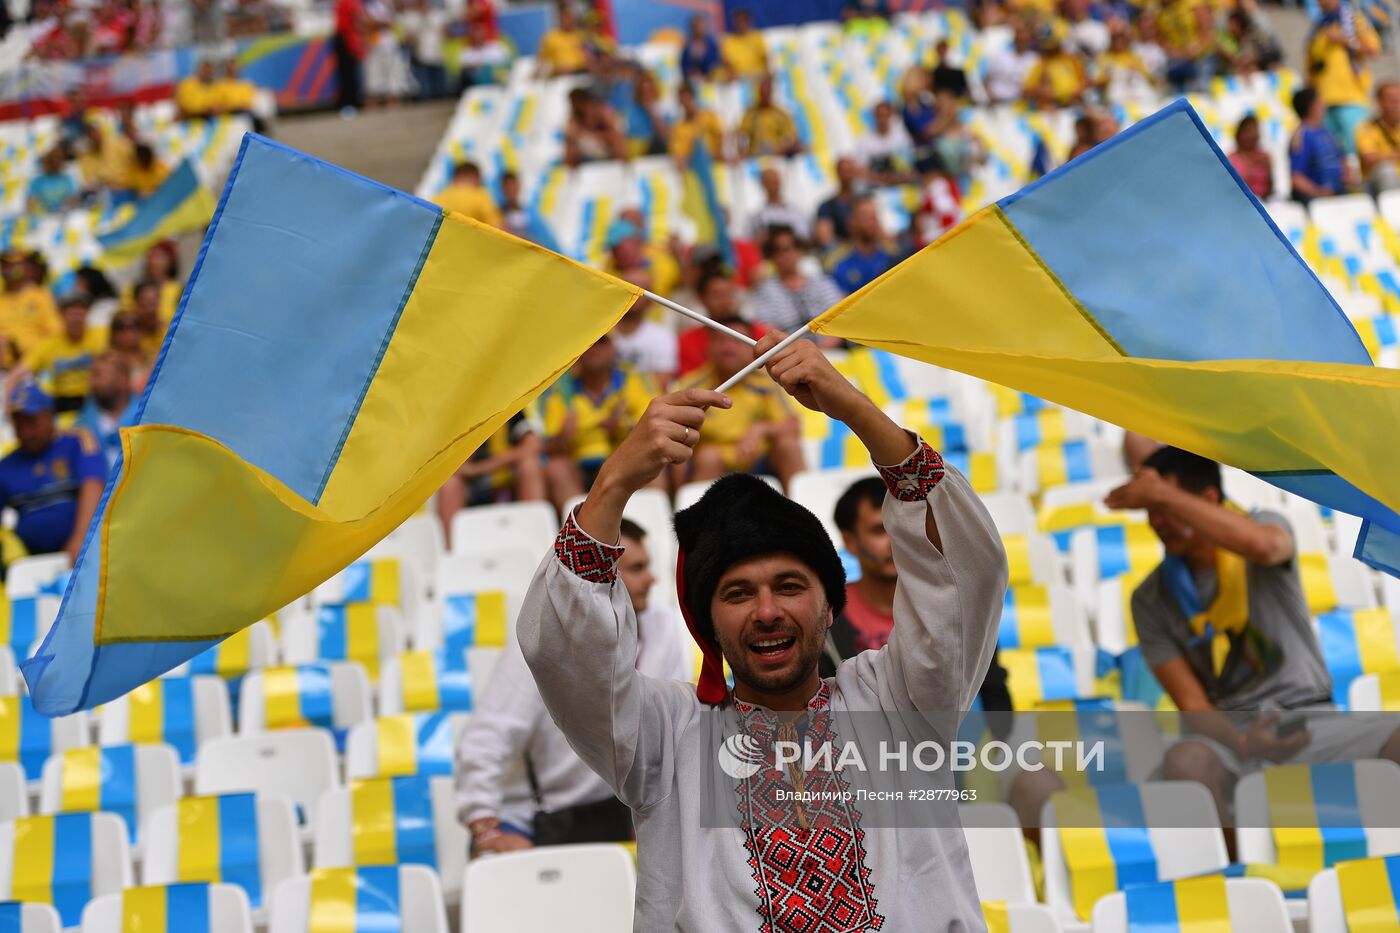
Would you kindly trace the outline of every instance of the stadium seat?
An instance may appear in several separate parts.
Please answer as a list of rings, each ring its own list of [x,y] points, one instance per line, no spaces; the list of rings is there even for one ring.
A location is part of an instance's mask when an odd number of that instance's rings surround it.
[[[673,513],[669,496],[661,490],[646,488],[633,494],[626,506],[624,516],[641,527],[646,534],[646,546],[657,580],[652,592],[653,598],[658,598],[670,605],[675,605],[675,576],[659,569],[674,566],[675,550],[675,538],[672,525]],[[578,496],[566,502],[565,513],[570,513],[584,500],[585,496]]]
[[[14,653],[10,646],[0,644],[0,695],[14,695],[19,693],[19,676]]]
[[[197,675],[189,678],[170,677],[154,681],[104,704],[97,715],[98,743],[105,746],[152,740],[151,728],[156,728],[160,739],[175,746],[184,766],[192,768],[195,753],[200,745],[232,732],[229,692],[223,680],[215,675]],[[183,709],[176,715],[171,715],[170,706],[187,697],[190,701],[188,712],[188,730],[182,726],[186,713]],[[133,696],[139,700],[139,722],[133,729],[132,712]]]
[[[469,712],[483,688],[470,664],[456,669],[447,668],[429,652],[410,652],[388,659],[384,665],[379,686],[379,714],[385,716],[409,712]]]
[[[184,793],[179,760],[173,747],[161,743],[75,749],[51,757],[44,767],[38,811],[43,814],[92,810],[119,814],[128,830],[135,858],[139,861],[143,828],[153,812],[176,801]],[[122,765],[131,765],[131,771],[125,774],[118,773]]]
[[[415,650],[436,651],[444,645],[444,625],[452,620],[443,618],[454,609],[450,600],[481,592],[501,592],[505,594],[505,618],[504,632],[497,631],[498,626],[493,625],[490,631],[498,637],[474,644],[484,647],[503,647],[503,634],[512,630],[529,586],[548,549],[526,550],[517,546],[491,552],[451,553],[440,560],[437,573],[435,610],[420,618],[413,640]]]
[[[1002,646],[1027,648],[1045,645],[1058,645],[1074,648],[1093,648],[1093,643],[1085,614],[1070,588],[1062,584],[1040,585],[1011,585],[1005,593],[999,640]],[[1036,641],[1038,633],[1049,637],[1044,641]],[[1043,622],[1050,623],[1047,631]]]
[[[30,815],[30,806],[28,784],[21,766],[15,762],[0,762],[0,822],[8,821]]]
[[[1007,933],[1059,933],[1063,929],[1052,912],[1046,907],[1036,904],[1014,904],[990,903],[983,900],[983,912],[988,921],[988,929],[1003,930]]]
[[[419,514],[412,516],[369,551],[363,559],[396,558],[412,569],[416,584],[422,595],[431,599],[433,578],[438,559],[446,550],[441,524],[435,515]]]
[[[68,557],[62,553],[55,553],[19,558],[8,566],[5,579],[6,595],[11,599],[37,595],[56,580],[72,569]]]
[[[697,502],[708,488],[711,482],[705,482],[693,482],[684,484],[676,491],[675,500],[675,511],[679,512]],[[776,490],[781,491],[781,485],[776,477],[764,475],[761,478]]]
[[[194,790],[196,794],[207,795],[252,791],[261,794],[285,796],[299,807],[306,825],[313,825],[316,801],[326,790],[339,784],[338,762],[330,734],[324,730],[305,729],[223,737],[202,747],[197,758]]]
[[[394,608],[405,633],[411,629],[421,611],[427,611],[426,587],[419,580],[420,570],[396,557],[374,557],[366,555],[348,566],[314,589],[309,596],[312,609],[323,606],[338,606],[353,603],[367,603]],[[385,588],[392,592],[377,592]]]
[[[100,812],[49,816],[33,816],[0,824],[0,901],[23,900],[50,903],[57,907],[64,928],[78,927],[84,905],[93,897],[120,891],[133,883],[127,830],[122,820],[114,814]],[[88,852],[79,851],[80,840],[87,842]],[[23,853],[17,848],[21,839],[26,840]],[[16,878],[17,871],[30,876],[23,880]],[[51,830],[38,828],[45,822],[52,824]]]
[[[268,621],[262,620],[233,635],[170,672],[174,676],[206,674],[216,674],[227,680],[238,678],[248,671],[276,665],[280,657],[280,650],[274,628]]]
[[[1126,481],[1129,477],[1123,461],[1121,446],[1090,438],[1040,445],[1024,451],[1014,460],[1007,460],[1017,471],[1013,485],[1028,495],[1036,495],[1055,487],[1072,484],[1097,483],[1112,486]]]
[[[18,913],[19,925],[9,928],[18,933],[60,933],[63,927],[59,914],[51,905],[43,903],[28,903],[11,902],[3,909],[13,910]],[[119,929],[115,933],[122,933]]]
[[[345,759],[347,780],[419,773],[453,775],[455,753],[460,735],[468,719],[466,714],[412,714],[395,716],[382,716],[378,719],[352,728],[347,739]],[[385,735],[385,742],[381,746],[380,736]]]
[[[1097,649],[1091,646],[1072,647],[1055,645],[1028,649],[1000,649],[1001,664],[1008,670],[1008,687],[1016,710],[1028,710],[1043,702],[1090,698],[1096,694],[1097,662]]]
[[[256,925],[265,925],[268,895],[282,880],[304,874],[304,859],[292,800],[274,795],[233,794],[189,799],[155,812],[148,825],[149,840],[143,866],[143,882],[148,885],[167,885],[196,880],[240,886],[248,899]],[[225,814],[237,826],[236,832],[223,825]],[[249,825],[247,813],[256,813]]]
[[[371,687],[363,667],[352,661],[261,669],[249,672],[242,682],[239,709],[239,733],[244,735],[285,728],[297,728],[307,723],[327,729],[343,730],[372,717]],[[300,704],[278,701],[270,710],[268,702],[268,678],[273,677],[281,690],[293,691]],[[324,693],[329,690],[330,720],[325,722]]]
[[[1019,819],[1014,809],[1003,803],[960,804],[959,815],[964,831],[974,878],[979,895],[983,901],[999,901],[1014,905],[1033,904],[1037,902],[1034,880]]]
[[[1354,771],[1355,796],[1360,823],[1364,828],[1366,855],[1373,857],[1400,853],[1400,828],[1389,814],[1394,812],[1395,801],[1400,798],[1400,765],[1384,760],[1359,760],[1349,764]],[[1237,824],[1238,859],[1244,864],[1279,864],[1279,853],[1271,827],[1269,789],[1265,771],[1249,774],[1240,779],[1233,793]],[[1276,767],[1269,771],[1294,770],[1327,766],[1290,765]],[[1313,782],[1318,781],[1318,771],[1313,771]],[[1379,719],[1377,725],[1385,725]],[[1343,764],[1334,767],[1348,767]]]
[[[1352,681],[1349,688],[1347,708],[1353,712],[1400,712],[1400,671],[1390,671],[1380,674],[1366,674],[1356,678]]]
[[[287,623],[282,630],[284,663],[291,665],[344,661],[355,662],[364,668],[372,684],[377,683],[379,668],[383,661],[396,655],[402,650],[405,631],[400,610],[393,606],[356,605],[322,605],[317,607],[312,616]]]
[[[1229,916],[1222,918],[1233,933],[1288,933],[1292,928],[1282,892],[1274,882],[1257,878],[1229,878],[1224,881]],[[1148,928],[1153,917],[1130,917],[1129,895],[1120,891],[1098,900],[1093,912],[1092,933],[1127,933],[1131,930]],[[1177,896],[1183,896],[1180,888],[1174,893],[1165,884],[1151,889],[1154,893],[1162,891],[1175,912]],[[1320,933],[1327,928],[1314,928],[1315,933]],[[1177,885],[1191,885],[1189,881]]]
[[[559,530],[560,524],[552,506],[542,502],[519,502],[481,506],[459,511],[452,519],[452,554],[495,552],[505,549],[518,548],[542,556],[552,543]]]
[[[636,870],[631,856],[621,846],[588,844],[548,847],[475,860],[467,866],[462,895],[461,933],[512,933],[519,930],[569,929],[575,933],[621,933],[632,929]]]
[[[414,933],[448,933],[446,911],[439,879],[431,869],[417,865],[406,865],[397,867],[398,885],[397,896],[400,929]],[[292,878],[280,883],[273,892],[271,915],[268,933],[316,933],[310,922],[317,880],[346,877],[354,869],[324,869],[309,876]],[[333,885],[353,899],[354,889],[347,877],[341,884]]]
[[[1309,886],[1307,900],[1310,933],[1359,933],[1366,929],[1382,929],[1400,924],[1400,908],[1394,905],[1396,886],[1391,882],[1389,894],[1391,903],[1389,913],[1385,907],[1386,892],[1377,884],[1367,886],[1363,879],[1359,889],[1366,894],[1365,903],[1357,906],[1367,914],[1359,922],[1350,926],[1338,869],[1330,868],[1315,875]],[[1381,865],[1370,864],[1381,860],[1369,859],[1351,863],[1351,870],[1362,868],[1395,877],[1395,858],[1389,858]],[[1364,926],[1368,922],[1376,926],[1372,927]]]
[[[1146,837],[1155,866],[1155,880],[1168,881],[1224,870],[1229,861],[1214,801],[1204,785],[1189,781],[1162,781],[1137,784],[1146,828]],[[1045,902],[1066,927],[1091,919],[1076,914],[1071,875],[1060,830],[1056,818],[1056,801],[1052,798],[1042,809],[1042,854],[1044,869]]]
[[[1070,537],[1070,573],[1076,597],[1091,619],[1096,622],[1099,610],[1099,590],[1104,581],[1125,576],[1134,582],[1149,572],[1162,560],[1163,553],[1160,541],[1144,520],[1125,524],[1087,526],[1075,530]]]
[[[49,755],[90,744],[89,719],[86,713],[81,712],[55,719],[46,718],[34,710],[27,695],[0,696],[0,729],[6,730],[5,734],[17,735],[16,748],[8,752],[8,760],[20,763],[30,784],[31,793],[37,794],[43,766]],[[18,722],[12,727],[3,720],[12,718]]]
[[[376,864],[423,864],[434,869],[442,880],[444,897],[450,902],[457,902],[470,842],[466,827],[458,820],[453,778],[446,776],[405,776],[355,781],[350,787],[328,790],[319,804],[314,837],[314,867],[323,868]],[[420,812],[396,812],[399,801],[406,799],[424,802],[431,810],[429,825],[423,825]],[[427,800],[423,800],[421,784],[428,783]],[[358,812],[380,806],[384,812]]]
[[[96,898],[89,902],[82,915],[81,933],[137,933],[149,929],[153,931],[167,930],[172,933],[186,929],[182,922],[191,920],[176,913],[184,898],[194,898],[207,912],[208,927],[189,927],[201,933],[253,933],[254,929],[248,897],[241,887],[231,884],[218,883],[206,885],[190,885],[172,897],[168,886],[153,888],[134,888]],[[145,922],[127,920],[129,904],[132,920],[142,918]],[[148,916],[143,909],[151,911]]]
[[[790,498],[810,511],[819,519],[837,547],[841,547],[842,540],[834,519],[835,506],[839,499],[853,483],[865,478],[879,476],[872,468],[859,469],[805,470],[794,475],[791,483]]]
[[[1226,498],[1247,510],[1264,509],[1279,511],[1282,507],[1284,492],[1277,487],[1244,471],[1233,467],[1222,465],[1222,483]]]
[[[1034,510],[1029,499],[1024,493],[1005,491],[984,495],[980,497],[1002,537],[1015,534],[1024,535],[1034,534],[1038,532]]]

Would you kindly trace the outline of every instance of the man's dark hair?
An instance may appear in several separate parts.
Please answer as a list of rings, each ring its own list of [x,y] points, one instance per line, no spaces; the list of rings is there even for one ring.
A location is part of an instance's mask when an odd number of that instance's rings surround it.
[[[506,171],[501,174],[499,179],[502,184],[509,180],[518,181],[519,179],[518,175],[512,171]]]
[[[1314,88],[1305,87],[1294,93],[1292,100],[1292,106],[1299,119],[1303,119],[1308,111],[1311,110],[1318,96],[1318,92]]]
[[[883,480],[877,477],[866,477],[852,484],[837,501],[834,512],[834,521],[840,531],[847,532],[854,532],[860,502],[867,502],[878,509],[883,506],[887,488]]]
[[[646,538],[646,533],[643,528],[634,522],[624,517],[620,522],[620,533],[622,537],[630,538],[640,543],[644,543]]]
[[[707,270],[702,272],[696,286],[696,294],[700,296],[704,296],[707,290],[712,283],[718,280],[730,280],[730,277],[722,270]]]
[[[463,177],[469,174],[481,179],[481,171],[479,165],[473,161],[469,160],[464,160],[456,165],[453,175],[454,178],[458,178]]]
[[[776,252],[776,243],[782,237],[790,237],[799,249],[805,249],[805,244],[794,228],[788,225],[770,225],[767,229],[767,238],[763,248],[763,254],[766,259],[771,259]]]
[[[1144,461],[1143,466],[1154,469],[1164,477],[1175,477],[1182,488],[1198,495],[1213,487],[1224,497],[1220,465],[1214,461],[1175,447],[1163,446]]]
[[[153,288],[159,291],[162,284],[154,279],[146,278],[140,280],[134,285],[132,293],[133,298],[144,290]]]

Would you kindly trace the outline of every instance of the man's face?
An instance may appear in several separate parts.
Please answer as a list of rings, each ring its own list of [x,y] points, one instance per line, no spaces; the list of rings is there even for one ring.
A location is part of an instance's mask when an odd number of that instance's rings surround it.
[[[711,318],[730,318],[737,313],[739,305],[737,289],[733,281],[727,278],[715,277],[707,282],[701,301]]]
[[[733,565],[722,576],[711,600],[711,613],[716,640],[737,681],[761,693],[780,693],[798,687],[815,670],[832,615],[819,579],[807,565],[790,554],[780,553],[753,558]]]
[[[1388,124],[1400,123],[1400,85],[1387,84],[1378,92],[1378,104],[1382,119]]]
[[[582,354],[579,360],[579,369],[582,374],[595,374],[611,370],[615,359],[615,350],[611,340],[605,337],[596,342]]]
[[[1193,529],[1173,518],[1166,510],[1159,508],[1148,508],[1149,524],[1160,539],[1167,554],[1177,556],[1187,553],[1198,541]],[[1219,504],[1220,498],[1219,492],[1213,488],[1201,493],[1192,494]],[[1162,478],[1167,484],[1180,488],[1178,477],[1168,475]]]
[[[129,379],[120,365],[113,359],[104,357],[95,359],[90,370],[89,380],[90,392],[96,402],[105,408],[110,409],[120,403],[130,392]]]
[[[773,168],[765,168],[760,175],[760,183],[769,200],[777,202],[781,199],[782,179],[777,170]]]
[[[17,412],[11,416],[20,449],[28,455],[35,456],[42,454],[51,446],[55,432],[55,423],[53,411],[47,411],[34,414],[25,414]]]
[[[85,331],[87,310],[83,305],[76,303],[64,305],[60,313],[65,332],[70,339],[80,339]]]
[[[624,551],[619,564],[620,575],[629,595],[635,612],[639,614],[647,609],[649,592],[657,579],[651,570],[649,555],[642,543],[634,538],[623,535],[622,540]]]
[[[796,240],[788,233],[774,238],[772,246],[772,260],[776,269],[780,275],[787,276],[795,273],[803,257],[802,251]]]
[[[882,236],[882,230],[878,210],[875,204],[870,201],[862,201],[857,204],[852,212],[850,222],[853,234],[860,237],[871,240],[879,240]]]
[[[893,110],[888,104],[882,103],[875,108],[874,115],[876,128],[879,133],[883,134],[889,131],[893,117]]]
[[[519,201],[520,193],[520,183],[517,177],[512,176],[508,176],[502,179],[502,192],[504,199],[507,203],[514,204]]]
[[[844,546],[859,562],[862,575],[889,582],[897,579],[897,570],[894,563],[892,541],[884,526],[882,508],[863,499],[859,503],[853,530],[842,532]]]
[[[727,378],[737,372],[753,360],[753,350],[748,345],[729,335],[716,331],[709,334],[709,358],[717,373],[723,378]],[[747,332],[747,327],[731,325],[741,332]]]
[[[842,158],[837,161],[836,168],[836,173],[842,188],[848,188],[856,181],[859,175],[859,168],[857,164],[853,159],[847,158]]]
[[[158,289],[152,286],[147,286],[138,290],[135,296],[135,310],[138,315],[143,317],[156,316],[159,312],[159,305],[160,293]]]

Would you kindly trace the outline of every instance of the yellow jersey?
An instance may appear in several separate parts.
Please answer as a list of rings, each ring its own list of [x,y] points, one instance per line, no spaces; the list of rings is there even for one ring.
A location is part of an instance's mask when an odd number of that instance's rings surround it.
[[[17,291],[0,293],[0,333],[12,343],[22,356],[48,338],[59,334],[62,330],[55,300],[47,288],[30,285]],[[9,362],[9,352],[7,348],[6,357]]]
[[[77,159],[80,172],[85,186],[92,188],[104,186],[116,189],[127,188],[129,175],[134,162],[134,144],[128,137],[115,133],[104,133],[100,150],[85,152]]]
[[[1372,119],[1358,125],[1356,131],[1356,146],[1358,154],[1364,158],[1382,158],[1390,156],[1400,155],[1400,127],[1386,127],[1377,119]]]
[[[1025,87],[1028,92],[1038,92],[1043,79],[1048,78],[1052,100],[1059,105],[1067,105],[1073,102],[1084,89],[1086,82],[1086,72],[1081,62],[1074,55],[1062,53],[1053,56],[1043,57],[1033,65],[1026,78]]]
[[[1356,66],[1346,45],[1331,40],[1325,27],[1317,30],[1308,45],[1307,54],[1309,73],[1320,98],[1326,106],[1354,105],[1369,106],[1372,77],[1369,67],[1362,64]],[[1358,15],[1354,19],[1357,40],[1364,48],[1374,51],[1379,49],[1379,41],[1374,30],[1364,16]]]
[[[549,65],[553,73],[575,73],[585,70],[587,63],[583,33],[577,30],[567,31],[552,28],[542,37],[537,56],[540,61]]]
[[[451,184],[434,198],[433,202],[444,209],[496,227],[502,226],[502,216],[490,193],[481,187],[468,184]]]
[[[672,131],[670,146],[670,155],[681,160],[689,161],[697,138],[703,140],[712,158],[718,160],[722,155],[724,128],[718,115],[710,111],[699,111],[693,119],[679,121]]]
[[[143,168],[137,164],[133,163],[130,168],[127,179],[127,187],[140,198],[148,197],[152,194],[166,181],[170,174],[170,169],[158,159],[154,159],[149,167]]]
[[[728,34],[723,37],[721,44],[721,58],[736,78],[748,78],[757,77],[767,73],[768,69],[766,44],[762,32],[755,29],[743,34]]]
[[[216,84],[207,83],[192,75],[180,81],[176,86],[174,97],[180,113],[188,115],[206,115],[213,112],[217,108],[219,96]]]
[[[797,127],[792,117],[785,111],[776,105],[765,107],[754,106],[745,113],[739,128],[747,140],[749,153],[756,156],[786,154],[798,144],[799,139]]]
[[[566,374],[548,390],[543,400],[544,433],[548,437],[556,437],[563,431],[567,417],[572,412],[576,417],[575,429],[570,456],[576,461],[587,464],[596,464],[607,458],[641,417],[656,391],[649,380],[628,368],[615,367],[606,389],[597,397],[584,390],[572,373]],[[621,415],[610,431],[604,423],[619,409]]]
[[[89,374],[93,360],[108,347],[108,336],[105,329],[89,327],[78,341],[71,340],[66,333],[47,338],[27,353],[22,362],[33,373],[43,378],[54,396],[67,398],[87,396],[89,386]]]
[[[213,85],[210,94],[218,109],[227,112],[251,111],[255,102],[257,87],[253,82],[239,79],[222,79]]]
[[[747,470],[754,464],[737,462],[736,445],[755,424],[783,422],[794,414],[782,389],[763,371],[759,369],[725,392],[734,403],[730,409],[711,411],[702,426],[697,448],[712,446],[720,448],[725,468],[731,470]],[[725,381],[714,369],[713,364],[708,364],[688,374],[676,383],[675,391],[693,388],[711,389]]]

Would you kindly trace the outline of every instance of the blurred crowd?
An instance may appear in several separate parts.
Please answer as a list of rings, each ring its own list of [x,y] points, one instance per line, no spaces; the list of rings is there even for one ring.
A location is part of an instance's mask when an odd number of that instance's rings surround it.
[[[33,33],[30,56],[41,61],[59,61],[191,45],[211,46],[232,38],[283,31],[291,28],[291,18],[285,5],[271,0],[30,0],[27,14],[20,20],[29,24]],[[7,32],[14,22],[4,4],[0,4],[0,32]]]

